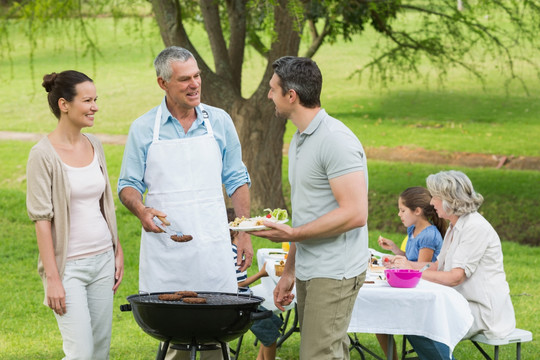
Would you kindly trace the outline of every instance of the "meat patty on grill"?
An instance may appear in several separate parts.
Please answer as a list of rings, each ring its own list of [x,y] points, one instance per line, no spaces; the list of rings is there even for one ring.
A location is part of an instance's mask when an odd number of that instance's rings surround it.
[[[206,303],[206,299],[201,297],[185,297],[181,299],[183,302],[193,304],[202,304]]]

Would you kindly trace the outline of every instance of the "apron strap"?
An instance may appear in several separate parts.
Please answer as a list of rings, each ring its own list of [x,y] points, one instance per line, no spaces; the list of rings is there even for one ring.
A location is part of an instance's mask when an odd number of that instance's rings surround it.
[[[203,116],[204,121],[204,125],[205,125],[207,129],[208,135],[213,136],[213,129],[210,123],[209,119],[209,115],[207,111],[204,108],[201,102],[198,106]]]
[[[160,124],[161,120],[162,112],[162,105],[160,105],[157,110],[155,120],[153,132],[153,142],[154,142],[158,141],[159,137]]]
[[[154,128],[153,131],[153,142],[155,142],[159,140],[159,135],[161,118],[162,114],[162,105],[160,105],[157,110],[155,118]],[[201,112],[203,116],[204,122],[205,127],[206,125],[208,135],[213,136],[213,129],[210,123],[209,119],[209,115],[207,111],[206,111],[201,103],[198,107]]]

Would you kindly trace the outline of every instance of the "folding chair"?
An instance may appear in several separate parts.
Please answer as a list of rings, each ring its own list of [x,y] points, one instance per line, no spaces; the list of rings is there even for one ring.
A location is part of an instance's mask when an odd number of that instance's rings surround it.
[[[532,341],[532,332],[525,330],[516,328],[510,335],[503,339],[488,339],[482,334],[478,334],[469,339],[487,360],[492,360],[491,358],[478,343],[482,343],[488,345],[494,346],[494,356],[493,360],[498,360],[499,356],[499,346],[507,345],[514,343],[516,344],[516,360],[521,360],[521,342],[527,342]]]

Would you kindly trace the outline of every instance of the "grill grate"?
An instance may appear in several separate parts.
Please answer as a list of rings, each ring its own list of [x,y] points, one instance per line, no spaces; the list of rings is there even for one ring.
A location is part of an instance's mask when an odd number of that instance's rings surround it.
[[[220,306],[225,305],[236,305],[259,304],[261,303],[263,299],[252,296],[230,294],[218,293],[210,293],[198,292],[199,297],[206,298],[206,304],[188,304],[180,300],[176,301],[166,301],[158,299],[158,294],[141,294],[137,296],[133,296],[132,300],[136,300],[138,303],[157,304],[165,304],[186,305],[194,305],[201,306],[216,305]]]

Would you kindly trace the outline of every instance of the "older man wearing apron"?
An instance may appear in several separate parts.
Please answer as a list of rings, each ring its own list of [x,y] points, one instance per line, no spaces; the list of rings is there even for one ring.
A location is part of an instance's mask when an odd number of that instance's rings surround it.
[[[143,228],[141,239],[139,277],[139,292],[158,292],[184,290],[226,292],[237,292],[236,272],[231,261],[232,253],[222,186],[224,183],[238,216],[249,216],[249,176],[241,160],[241,152],[236,132],[229,116],[223,110],[199,104],[200,77],[196,63],[188,51],[187,59],[182,58],[186,53],[185,49],[173,47],[164,50],[156,59],[155,65],[158,73],[158,82],[167,94],[161,105],[153,109],[135,121],[130,129],[118,186],[121,200],[141,221]],[[183,243],[172,241],[169,235],[159,232],[152,219],[155,215],[166,216],[172,227],[192,236],[193,240]],[[253,254],[249,236],[245,236],[243,269],[250,265]],[[167,359],[189,359],[189,352],[168,350]],[[158,62],[159,57],[165,57],[165,66],[170,66],[173,75],[159,75],[161,71]],[[222,359],[221,351],[202,351],[201,357],[207,359]],[[148,190],[144,204],[141,195]],[[191,118],[187,122],[181,116]],[[176,68],[174,62],[180,62]]]
[[[222,255],[231,253],[230,237],[227,222],[226,210],[222,193],[221,176],[222,164],[219,147],[213,136],[212,128],[209,121],[206,122],[208,134],[198,137],[170,140],[158,140],[161,115],[161,106],[156,114],[153,142],[148,150],[144,180],[149,189],[146,199],[146,206],[159,209],[169,215],[167,219],[183,233],[192,235],[194,240],[184,243],[171,241],[170,236],[165,233],[142,232],[140,258],[139,291],[151,292],[185,290],[229,292],[237,292],[237,285],[235,271],[230,258]],[[189,277],[179,277],[178,274],[189,274]],[[206,120],[209,115],[202,109]],[[181,252],[182,262],[177,258]],[[171,166],[171,164],[181,164],[181,166]]]

